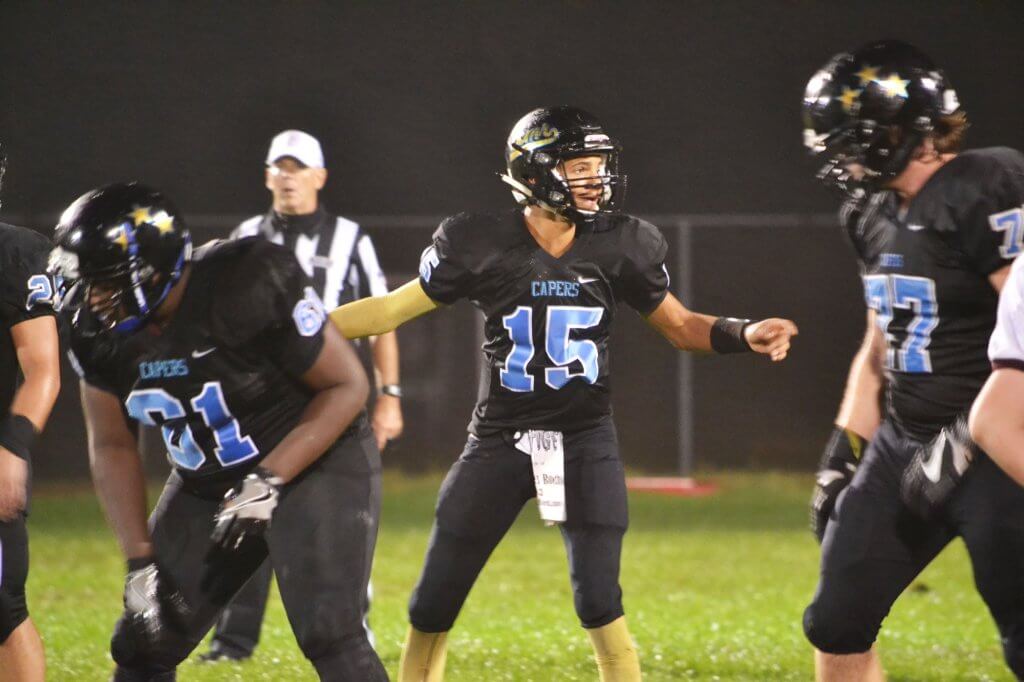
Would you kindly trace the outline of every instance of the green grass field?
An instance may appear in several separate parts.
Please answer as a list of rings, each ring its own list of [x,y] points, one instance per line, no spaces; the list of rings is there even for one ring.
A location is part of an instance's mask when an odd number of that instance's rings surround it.
[[[800,627],[801,613],[815,586],[818,550],[805,526],[809,475],[713,475],[722,488],[720,494],[699,500],[636,494],[631,495],[631,529],[626,538],[622,578],[627,615],[639,647],[646,680],[812,680],[811,654]],[[596,680],[589,645],[574,616],[563,548],[557,530],[542,527],[532,503],[492,558],[473,591],[450,639],[447,680],[481,682],[495,680]],[[32,563],[30,603],[48,651],[50,681],[106,680],[111,668],[107,645],[121,602],[123,563],[89,489],[39,486],[31,520]],[[891,680],[1011,680],[1002,664],[996,631],[973,587],[968,560],[959,542],[950,547],[897,604],[884,629],[879,645]],[[371,617],[387,671],[394,675],[406,626],[405,604],[422,562],[439,477],[411,479],[387,476],[383,519],[374,572],[376,596]],[[179,680],[316,680],[294,642],[279,600],[274,593],[258,654],[247,664],[199,664],[194,657],[179,667]]]

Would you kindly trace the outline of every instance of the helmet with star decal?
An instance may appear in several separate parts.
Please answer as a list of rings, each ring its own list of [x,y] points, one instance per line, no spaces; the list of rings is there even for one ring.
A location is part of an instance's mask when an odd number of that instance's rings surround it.
[[[49,266],[58,283],[60,307],[78,318],[77,311],[85,303],[104,327],[129,335],[139,329],[160,305],[179,278],[191,254],[190,235],[181,215],[169,200],[157,190],[138,183],[119,183],[105,186],[82,195],[64,211],[56,228]]]
[[[870,189],[879,188],[903,171],[911,159],[914,151],[926,137],[932,134],[943,118],[959,111],[960,106],[955,93],[943,71],[926,55],[912,45],[896,40],[871,42],[855,51],[837,54],[809,80],[803,99],[804,144],[811,153],[826,161],[817,174],[820,180],[851,192],[863,183]],[[859,180],[849,171],[853,165],[861,171]]]

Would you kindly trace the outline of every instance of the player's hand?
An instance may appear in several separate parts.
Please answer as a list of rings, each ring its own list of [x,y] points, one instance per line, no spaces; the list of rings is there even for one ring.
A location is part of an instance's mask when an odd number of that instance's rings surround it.
[[[263,542],[264,535],[270,526],[272,514],[277,505],[283,481],[271,472],[261,467],[257,468],[237,484],[226,494],[225,499],[215,517],[215,526],[211,536],[211,553],[220,552],[232,553],[239,550],[242,546],[257,542]]]
[[[929,443],[918,448],[904,472],[901,483],[901,499],[915,514],[924,519],[930,519],[940,511],[959,484],[979,450],[970,437],[966,415],[961,415],[951,424],[947,426]]]
[[[185,631],[192,612],[183,595],[169,578],[160,572],[153,558],[129,559],[124,592],[124,605],[127,616],[133,621],[133,625],[143,631],[150,642],[156,642],[168,626],[181,632]]]
[[[744,330],[744,336],[751,349],[755,352],[769,355],[772,361],[781,361],[787,356],[791,343],[791,337],[798,335],[798,329],[794,322],[786,319],[776,318],[768,318],[748,325]]]
[[[381,394],[377,398],[372,423],[373,429],[379,450],[383,450],[389,441],[397,438],[401,435],[404,425],[400,399],[394,396]]]
[[[28,462],[16,456],[4,448],[0,447],[0,521],[11,521],[24,511],[27,501]]]
[[[810,503],[810,529],[820,543],[823,539],[827,524],[840,494],[850,483],[859,463],[863,447],[863,441],[857,434],[837,426],[830,437],[819,463],[815,484]]]

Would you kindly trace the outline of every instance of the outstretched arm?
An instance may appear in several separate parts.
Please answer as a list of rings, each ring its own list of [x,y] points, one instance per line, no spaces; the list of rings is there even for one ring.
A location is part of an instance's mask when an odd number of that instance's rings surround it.
[[[670,292],[654,311],[647,317],[647,321],[679,350],[708,352],[713,351],[724,352],[716,338],[725,339],[730,333],[728,324],[722,324],[725,319],[690,311]],[[792,321],[778,318],[770,318],[745,325],[742,330],[743,339],[751,351],[769,355],[773,361],[780,361],[785,358],[790,347],[790,339],[798,333],[797,327]]]
[[[429,297],[423,289],[420,280],[416,279],[383,296],[365,298],[337,308],[330,313],[330,319],[346,338],[351,339],[384,334],[413,319],[438,308],[440,304]]]

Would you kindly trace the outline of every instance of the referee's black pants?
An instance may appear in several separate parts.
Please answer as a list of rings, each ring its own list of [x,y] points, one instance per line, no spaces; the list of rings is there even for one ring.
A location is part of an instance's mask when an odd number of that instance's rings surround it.
[[[283,489],[267,538],[267,546],[233,558],[231,565],[217,574],[214,587],[204,581],[205,561],[219,496],[196,494],[173,472],[149,521],[158,566],[177,584],[194,614],[183,633],[168,627],[156,645],[138,637],[124,615],[116,625],[111,650],[118,667],[114,680],[172,680],[175,668],[198,645],[226,603],[269,554],[291,627],[303,652],[316,668],[321,680],[362,682],[388,679],[362,627],[363,607],[380,513],[380,457],[368,427],[345,437]]]

